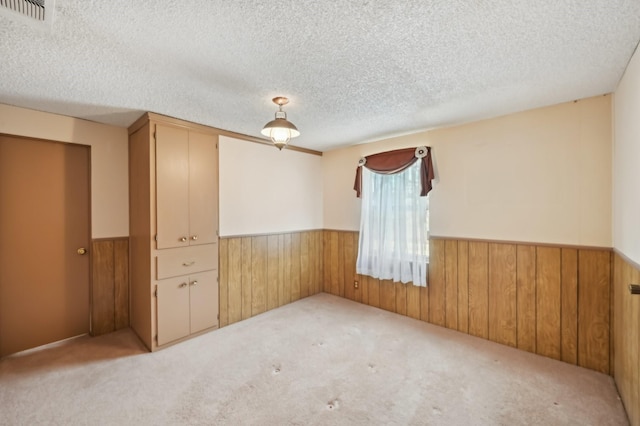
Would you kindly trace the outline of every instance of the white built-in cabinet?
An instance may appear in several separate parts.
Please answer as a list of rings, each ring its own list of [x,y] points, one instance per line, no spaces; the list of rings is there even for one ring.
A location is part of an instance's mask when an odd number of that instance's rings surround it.
[[[201,332],[218,328],[218,134],[206,127],[149,113],[129,128],[130,196],[130,228],[131,326],[150,349],[154,350]]]
[[[156,124],[155,136],[156,150],[156,177],[157,245],[158,249],[215,243],[217,239],[217,215],[218,211],[217,198],[218,182],[216,136],[200,133],[166,125]]]

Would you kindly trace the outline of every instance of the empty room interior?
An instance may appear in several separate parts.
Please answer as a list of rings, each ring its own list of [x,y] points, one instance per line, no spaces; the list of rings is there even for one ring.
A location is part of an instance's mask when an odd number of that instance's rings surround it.
[[[0,0],[0,424],[156,424],[640,425],[640,51],[640,3],[636,0],[587,0],[580,2],[349,1],[295,2]]]

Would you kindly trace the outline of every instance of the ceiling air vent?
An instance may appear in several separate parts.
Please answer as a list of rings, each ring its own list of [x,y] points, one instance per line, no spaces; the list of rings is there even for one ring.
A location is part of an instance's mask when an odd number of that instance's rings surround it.
[[[40,21],[45,21],[45,0],[0,0],[0,6],[11,10],[29,18]]]

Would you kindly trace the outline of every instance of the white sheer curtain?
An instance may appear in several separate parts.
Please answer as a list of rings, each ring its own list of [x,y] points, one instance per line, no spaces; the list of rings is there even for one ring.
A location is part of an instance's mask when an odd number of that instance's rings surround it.
[[[420,161],[416,161],[414,165],[399,173],[386,175],[375,173],[362,166],[362,199],[359,250],[356,267],[358,274],[366,275],[381,279],[388,279],[405,283],[411,282],[418,286],[427,286],[428,252],[428,197],[420,197]]]

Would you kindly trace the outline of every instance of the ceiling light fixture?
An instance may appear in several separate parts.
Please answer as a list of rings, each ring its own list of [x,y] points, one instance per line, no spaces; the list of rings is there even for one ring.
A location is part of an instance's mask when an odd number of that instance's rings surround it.
[[[272,99],[275,104],[279,106],[279,110],[275,114],[275,119],[267,123],[262,130],[261,134],[269,137],[277,148],[281,150],[287,145],[291,138],[294,138],[300,135],[300,133],[294,124],[287,120],[286,114],[281,108],[290,101],[285,97],[277,97]]]

